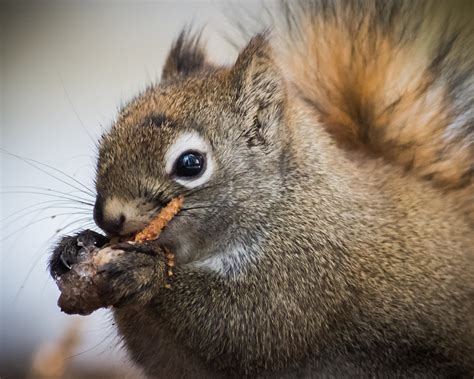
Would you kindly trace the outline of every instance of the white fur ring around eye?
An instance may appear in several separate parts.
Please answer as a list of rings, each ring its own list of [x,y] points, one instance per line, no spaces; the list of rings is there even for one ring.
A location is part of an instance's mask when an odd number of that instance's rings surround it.
[[[212,175],[215,167],[210,146],[208,142],[203,139],[197,132],[193,131],[179,136],[169,148],[165,156],[165,170],[168,175],[172,176],[173,180],[187,188],[195,188],[207,182]],[[176,175],[175,170],[179,160],[185,153],[189,153],[191,158],[197,160],[199,164],[199,158],[204,159],[202,170],[199,175],[186,177]]]

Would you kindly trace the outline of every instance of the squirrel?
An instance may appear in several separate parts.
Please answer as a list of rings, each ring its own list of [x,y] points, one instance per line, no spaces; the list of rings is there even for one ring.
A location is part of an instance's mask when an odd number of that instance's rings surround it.
[[[161,82],[151,85],[122,108],[115,123],[100,141],[96,181],[97,199],[94,211],[95,222],[110,236],[128,235],[142,229],[171,198],[184,195],[184,207],[165,229],[157,241],[144,246],[120,244],[125,253],[102,269],[114,300],[113,314],[116,326],[132,359],[151,377],[473,377],[474,371],[474,39],[472,3],[423,2],[367,0],[361,1],[312,0],[280,3],[272,29],[253,36],[231,67],[211,64],[199,35],[185,29],[172,46],[162,72]],[[64,255],[71,259],[77,249],[74,236],[64,238],[55,249],[49,265],[54,276],[64,273]],[[170,287],[165,289],[166,263],[162,256],[149,251],[165,247],[177,256]]]

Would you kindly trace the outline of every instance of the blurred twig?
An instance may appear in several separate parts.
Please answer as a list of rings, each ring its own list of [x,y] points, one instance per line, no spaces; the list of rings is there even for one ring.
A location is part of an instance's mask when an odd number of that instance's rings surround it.
[[[76,317],[59,340],[53,343],[47,342],[42,344],[34,354],[30,373],[28,377],[31,379],[42,379],[63,378],[67,369],[68,359],[73,353],[75,349],[80,343],[80,334],[82,323],[80,319]]]

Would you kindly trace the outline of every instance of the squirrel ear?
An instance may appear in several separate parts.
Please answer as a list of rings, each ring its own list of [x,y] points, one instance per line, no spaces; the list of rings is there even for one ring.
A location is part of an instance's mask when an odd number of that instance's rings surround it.
[[[191,34],[190,29],[183,29],[178,37],[173,44],[164,65],[162,72],[161,80],[165,81],[176,77],[189,75],[189,74],[202,69],[206,66],[205,50],[201,43],[201,33]]]
[[[283,115],[284,104],[286,97],[286,91],[284,81],[280,70],[272,57],[272,50],[265,34],[259,34],[254,37],[239,55],[235,64],[231,72],[231,84],[236,90],[236,101],[238,110],[244,114],[246,119],[250,117],[254,128],[253,132],[260,141],[268,140],[274,134]]]

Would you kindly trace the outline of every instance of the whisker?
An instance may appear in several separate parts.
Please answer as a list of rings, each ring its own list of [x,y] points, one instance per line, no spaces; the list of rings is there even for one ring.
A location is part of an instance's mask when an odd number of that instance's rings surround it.
[[[169,190],[169,188],[173,185],[170,183],[165,183],[167,184],[162,184],[157,187],[152,193],[149,198],[149,200],[154,201],[158,200],[162,200],[163,194]]]
[[[45,255],[49,253],[50,252],[46,251],[41,254],[36,254],[36,253],[33,255],[37,255],[31,263],[25,276],[25,277],[19,287],[17,293],[16,293],[14,298],[14,302],[16,302],[24,289],[29,278],[33,271],[37,266],[39,262]],[[49,244],[52,237],[45,242],[45,244]]]
[[[85,354],[97,348],[109,339],[115,335],[115,333],[112,329],[112,332],[107,335],[100,341],[96,344],[91,347],[84,350],[78,353],[68,356],[67,359],[71,359]]]
[[[199,209],[204,209],[221,208],[229,208],[229,206],[221,205],[210,205],[208,206],[196,206],[184,208],[181,209],[181,213],[183,211],[189,211]]]
[[[79,181],[72,176],[52,166],[47,164],[30,158],[22,157],[16,154],[10,152],[0,147],[0,149],[3,153],[11,156],[21,160],[25,163],[35,168],[53,178],[79,191],[87,193],[90,195],[94,196],[94,193],[89,188]],[[38,165],[49,169],[59,173],[70,180],[76,183],[81,187],[79,187],[67,182],[63,179],[59,178],[46,170],[45,168],[38,167]],[[83,190],[80,189],[82,186]]]
[[[66,96],[66,98],[81,126],[88,136],[93,143],[94,145],[96,142],[97,138],[94,138],[86,127],[75,107],[71,99],[67,90],[66,89],[62,76],[59,73],[59,78],[64,92]]]
[[[72,197],[87,201],[88,200],[94,200],[96,196],[91,196],[91,199],[85,199],[80,196],[75,194],[75,192],[78,192],[84,195],[90,196],[89,195],[89,194],[76,190],[67,192],[61,191],[46,187],[32,186],[2,186],[1,189],[10,190],[16,189],[19,190],[36,190],[41,193],[45,192],[50,193],[54,193],[58,194]]]
[[[0,240],[1,241],[3,242],[10,238],[19,232],[23,231],[31,226],[48,219],[53,219],[57,217],[76,215],[81,215],[81,214],[85,215],[89,215],[89,213],[83,212],[75,212],[73,213],[67,213],[57,214],[50,216],[44,217],[40,219],[32,221],[10,233],[6,236],[1,239]]]
[[[81,200],[77,200],[77,199],[64,196],[47,193],[38,192],[32,191],[0,191],[0,194],[27,194],[38,195],[57,198],[58,199],[63,199],[79,203],[90,206],[93,206],[94,204],[87,201],[87,199]]]
[[[39,262],[45,255],[49,255],[51,247],[50,247],[52,242],[57,236],[57,232],[50,236],[34,254],[35,258],[29,267],[26,275],[24,279],[19,287],[14,299],[14,303],[16,303],[33,271]],[[72,225],[76,223],[80,223],[82,224],[88,220],[90,220],[90,217],[80,217],[65,225],[62,227],[67,227]],[[40,254],[36,254],[41,251],[44,252]]]
[[[176,215],[173,217],[188,218],[198,218],[200,217],[196,214],[192,213],[188,213],[184,214],[180,213]]]
[[[87,225],[94,224],[95,226],[94,222],[90,221],[90,217],[84,217],[77,219],[68,223],[68,224],[62,226],[56,230],[54,234],[56,235],[60,233],[64,233],[67,229],[74,225],[78,223],[83,223],[79,227],[74,229],[74,230],[85,229]],[[72,234],[72,231],[67,232]]]
[[[25,207],[12,213],[0,220],[0,224],[11,218],[25,211],[30,210],[32,212],[36,211],[33,208],[37,207],[42,206],[45,204],[52,204],[49,206],[53,209],[57,208],[55,204],[62,206],[63,205],[70,204],[70,200],[45,200]],[[87,206],[82,209],[87,210],[89,206]],[[73,203],[72,206],[77,206],[77,204]],[[28,215],[26,214],[21,217]]]
[[[77,210],[86,212],[90,214],[92,214],[92,210],[88,210],[83,208],[70,206],[57,206],[52,205],[48,206],[44,206],[40,208],[27,209],[23,209],[23,211],[27,211],[20,214],[17,214],[15,218],[9,220],[8,224],[9,226],[25,218],[32,214],[41,212],[51,209],[49,210],[55,211],[58,209],[60,209]],[[0,223],[4,224],[6,219],[0,221],[2,222]],[[13,214],[9,216],[12,216],[16,214]],[[18,213],[20,212],[15,212]]]

